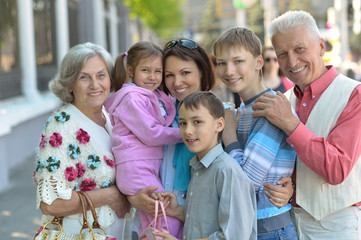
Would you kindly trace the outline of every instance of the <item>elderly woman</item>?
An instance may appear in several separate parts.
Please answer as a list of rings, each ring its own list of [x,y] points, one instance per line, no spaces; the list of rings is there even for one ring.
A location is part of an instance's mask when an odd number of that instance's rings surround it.
[[[63,225],[63,232],[79,233],[82,226],[82,207],[78,196],[75,191],[87,191],[95,207],[100,225],[111,235],[119,239],[123,239],[124,216],[129,210],[129,205],[126,199],[118,190],[114,184],[115,176],[114,160],[111,150],[111,125],[107,114],[103,108],[103,104],[110,94],[111,82],[111,73],[113,69],[112,59],[108,52],[100,46],[90,43],[84,43],[71,48],[64,58],[56,78],[50,82],[50,88],[56,96],[65,104],[49,118],[42,134],[36,159],[35,179],[37,183],[37,206],[43,212],[42,223],[50,222],[54,216],[64,216]]]

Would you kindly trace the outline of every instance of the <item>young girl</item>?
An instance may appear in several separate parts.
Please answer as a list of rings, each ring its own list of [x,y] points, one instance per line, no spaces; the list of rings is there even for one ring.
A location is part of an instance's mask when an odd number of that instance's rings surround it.
[[[143,188],[150,186],[158,186],[157,191],[164,191],[159,176],[159,170],[161,162],[163,158],[163,146],[166,144],[174,144],[182,142],[180,134],[179,128],[168,127],[172,122],[175,116],[175,109],[173,101],[163,92],[158,89],[162,81],[163,66],[162,61],[163,51],[157,46],[149,42],[142,41],[132,46],[129,51],[118,56],[115,65],[113,79],[113,86],[116,92],[106,101],[105,106],[110,115],[113,126],[113,145],[112,149],[115,157],[116,167],[116,183],[120,191],[126,195],[135,195]],[[142,211],[139,211],[140,222],[139,235],[147,227],[154,217]],[[179,235],[181,223],[178,219],[168,217],[168,221],[170,233],[175,236]],[[126,56],[126,67],[124,67],[124,59]],[[126,81],[130,78],[130,82]]]

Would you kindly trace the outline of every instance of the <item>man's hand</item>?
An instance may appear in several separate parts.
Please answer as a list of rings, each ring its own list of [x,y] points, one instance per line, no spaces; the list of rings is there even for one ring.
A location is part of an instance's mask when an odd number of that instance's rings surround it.
[[[289,136],[290,136],[300,123],[299,119],[293,114],[290,102],[288,100],[282,93],[278,91],[277,95],[266,93],[258,98],[256,100],[252,107],[254,111],[252,115],[254,117],[265,117],[274,125],[281,129]]]

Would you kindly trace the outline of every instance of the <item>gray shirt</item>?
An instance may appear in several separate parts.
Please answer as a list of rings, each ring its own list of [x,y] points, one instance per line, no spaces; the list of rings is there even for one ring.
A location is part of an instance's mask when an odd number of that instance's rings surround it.
[[[252,183],[236,161],[223,151],[221,143],[212,148],[199,162],[197,156],[193,157],[190,162],[191,168],[191,180],[188,189],[185,210],[185,222],[183,234],[183,239],[195,239],[208,237],[210,239],[225,239],[229,240],[236,239],[257,239],[256,199],[254,188]]]

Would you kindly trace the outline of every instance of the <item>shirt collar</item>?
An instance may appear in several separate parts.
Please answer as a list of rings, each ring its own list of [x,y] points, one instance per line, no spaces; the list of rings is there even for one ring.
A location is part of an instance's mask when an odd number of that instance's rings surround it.
[[[219,143],[208,152],[201,160],[202,161],[198,161],[198,158],[196,154],[192,159],[191,159],[189,163],[192,168],[196,168],[201,164],[206,168],[208,168],[217,157],[223,152],[223,148],[221,144]]]
[[[306,86],[304,92],[309,91],[312,93],[310,94],[316,96],[321,94],[331,83],[338,74],[335,68],[331,65],[325,67],[329,70],[327,72],[317,79],[310,84],[311,85]],[[294,89],[294,92],[297,98],[302,98],[303,95],[297,85]]]

